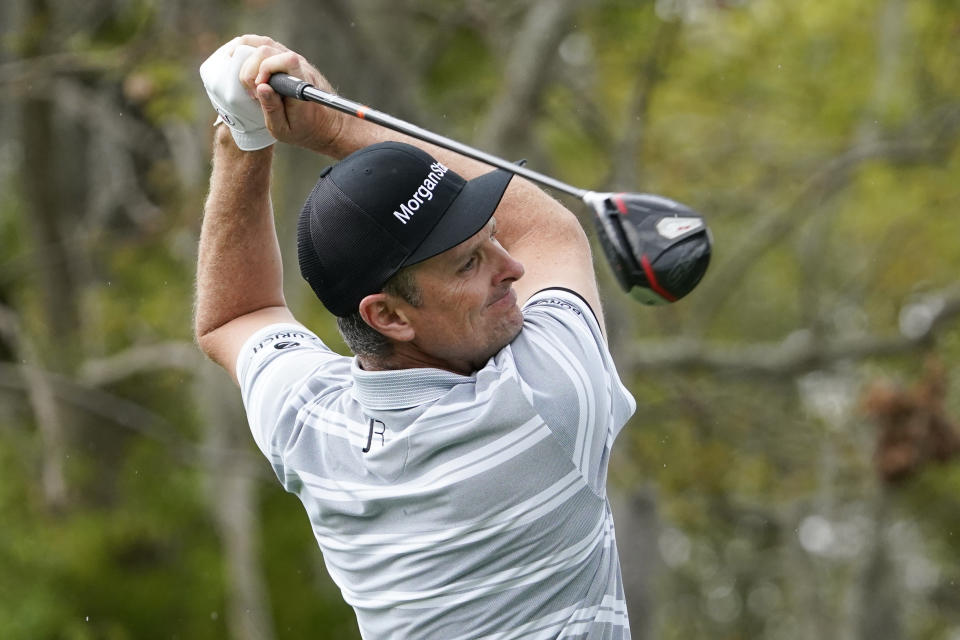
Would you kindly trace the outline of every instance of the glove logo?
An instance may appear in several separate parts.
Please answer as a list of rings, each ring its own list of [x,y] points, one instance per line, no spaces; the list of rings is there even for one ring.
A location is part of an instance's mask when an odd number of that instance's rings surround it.
[[[215,106],[215,109],[220,116],[227,125],[232,127],[236,126],[236,123],[232,117],[223,109],[219,107]]]

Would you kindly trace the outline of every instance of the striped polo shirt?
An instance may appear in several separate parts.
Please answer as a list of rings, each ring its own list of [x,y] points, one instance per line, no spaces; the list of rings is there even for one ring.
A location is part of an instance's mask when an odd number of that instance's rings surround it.
[[[613,441],[635,409],[635,402],[621,383],[595,317],[581,297],[563,289],[549,289],[532,296],[523,307],[523,331],[470,377],[436,369],[364,371],[353,358],[336,354],[304,327],[294,324],[271,325],[248,339],[238,359],[238,375],[253,436],[286,490],[297,495],[304,505],[330,575],[356,613],[361,634],[367,639],[552,638],[626,639],[630,636],[612,517],[605,489],[608,462]]]

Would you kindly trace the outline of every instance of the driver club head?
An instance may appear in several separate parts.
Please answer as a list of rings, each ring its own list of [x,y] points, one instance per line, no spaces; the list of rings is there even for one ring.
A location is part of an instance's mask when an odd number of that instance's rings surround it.
[[[664,197],[648,194],[588,192],[582,199],[594,209],[599,240],[620,286],[639,302],[649,305],[661,305],[677,301],[692,291],[701,280],[709,264],[712,246],[712,237],[701,214],[684,205]]]

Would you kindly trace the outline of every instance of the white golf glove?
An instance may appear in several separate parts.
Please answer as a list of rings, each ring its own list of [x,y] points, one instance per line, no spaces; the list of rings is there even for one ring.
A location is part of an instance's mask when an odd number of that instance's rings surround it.
[[[234,140],[239,148],[246,151],[252,151],[264,148],[274,143],[275,139],[267,129],[259,103],[248,95],[239,80],[239,71],[244,62],[255,49],[248,45],[238,45],[231,56],[226,53],[226,45],[212,54],[200,67],[201,78],[211,103],[219,115],[216,124],[222,121],[230,128]]]

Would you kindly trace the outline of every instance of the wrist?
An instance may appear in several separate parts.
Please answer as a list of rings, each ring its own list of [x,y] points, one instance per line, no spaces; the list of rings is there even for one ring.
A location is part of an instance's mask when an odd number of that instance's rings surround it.
[[[384,130],[380,127],[369,122],[337,112],[335,120],[321,130],[326,135],[317,137],[310,141],[309,148],[314,151],[339,160],[362,148],[381,140]]]
[[[231,134],[228,126],[220,120],[214,125],[214,143],[216,147],[231,145],[236,146]]]
[[[312,135],[303,141],[302,146],[311,151],[336,158],[343,157],[337,154],[344,133],[348,128],[345,122],[346,118],[343,114],[327,109],[330,118],[325,122],[321,121],[320,126],[315,126]]]
[[[274,145],[271,145],[264,148],[251,151],[242,150],[238,147],[230,129],[227,125],[222,123],[214,126],[214,151],[215,155],[250,160],[268,158],[272,157]]]

